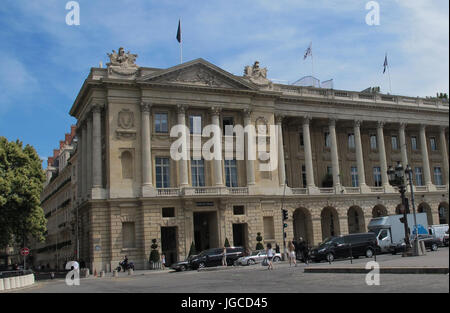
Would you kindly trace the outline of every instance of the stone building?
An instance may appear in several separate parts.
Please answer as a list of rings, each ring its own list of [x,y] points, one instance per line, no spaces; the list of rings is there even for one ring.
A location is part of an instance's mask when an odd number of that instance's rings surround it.
[[[76,126],[72,126],[70,133],[65,134],[65,138],[59,144],[59,149],[54,149],[53,156],[48,158],[47,167],[45,171],[46,179],[41,197],[41,203],[47,222],[47,229],[45,237],[45,242],[36,242],[32,243],[31,258],[34,266],[45,266],[49,265],[51,269],[63,269],[64,263],[67,261],[76,259],[76,221],[74,213],[74,206],[77,186],[76,167]]]
[[[448,140],[449,110],[448,101],[434,98],[425,99],[368,92],[358,92],[276,84],[267,79],[267,70],[257,63],[246,67],[243,76],[236,76],[202,59],[198,59],[166,69],[140,67],[135,64],[136,56],[121,49],[109,55],[111,61],[106,68],[92,68],[69,113],[77,119],[77,170],[78,184],[76,202],[83,231],[80,237],[80,258],[93,270],[111,270],[127,255],[139,268],[147,268],[152,239],[157,239],[160,252],[165,252],[169,263],[186,257],[193,241],[197,250],[222,246],[227,238],[232,245],[255,248],[257,233],[261,233],[264,242],[278,243],[281,247],[283,240],[282,204],[289,213],[287,239],[303,236],[313,246],[329,236],[364,231],[372,217],[399,212],[400,194],[388,183],[387,168],[399,162],[412,165],[417,208],[428,214],[429,222],[434,224],[448,222]],[[212,124],[222,128],[228,125],[275,125],[278,133],[275,148],[279,161],[277,167],[267,173],[259,170],[262,161],[247,158],[243,160],[172,160],[169,147],[180,138],[169,136],[173,125],[185,125],[191,129],[190,142],[197,137],[205,144],[211,139],[200,136],[192,121],[200,121],[202,127]],[[227,137],[214,141],[223,151]]]

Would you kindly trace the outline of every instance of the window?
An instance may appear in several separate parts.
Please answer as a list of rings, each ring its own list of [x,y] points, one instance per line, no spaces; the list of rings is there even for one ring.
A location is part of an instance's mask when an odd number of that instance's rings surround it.
[[[233,206],[233,214],[236,215],[244,215],[245,213],[245,207],[243,206]]]
[[[195,187],[203,187],[205,186],[204,165],[204,161],[202,160],[191,160],[191,166],[192,186]]]
[[[411,149],[415,151],[418,150],[417,147],[417,138],[416,136],[412,136],[411,139]]]
[[[351,167],[351,173],[352,187],[358,187],[359,185],[358,176],[358,172],[357,167]]]
[[[397,150],[399,149],[398,142],[398,137],[396,136],[392,136],[391,139],[392,150]]]
[[[168,218],[175,217],[175,208],[171,207],[167,208],[162,208],[162,217],[164,218]]]
[[[232,117],[224,117],[223,120],[223,134],[226,134],[226,126],[230,126],[234,127],[234,118]]]
[[[226,186],[229,187],[236,187],[238,186],[237,179],[237,169],[236,160],[225,160],[226,183]]]
[[[303,187],[306,187],[307,185],[306,168],[305,165],[302,165],[302,181]]]
[[[423,186],[423,179],[422,168],[420,167],[416,167],[415,169],[415,173],[416,185],[419,186]]]
[[[441,168],[439,167],[435,167],[434,169],[434,173],[435,185],[443,185],[442,176]]]
[[[200,115],[190,115],[189,117],[189,121],[190,133],[193,134],[201,134],[202,132],[202,116]]]
[[[157,157],[155,158],[156,176],[156,187],[159,188],[169,188],[170,186],[170,162],[169,158],[165,158]]]
[[[327,166],[327,173],[328,175],[332,175],[332,166]]]
[[[370,144],[371,150],[377,150],[377,136],[373,134],[371,135],[370,136]]]
[[[304,139],[303,134],[301,131],[299,134],[299,139],[300,147],[303,148],[304,146]]]
[[[432,151],[437,151],[437,146],[436,139],[435,137],[431,137],[430,140],[430,146]]]
[[[133,222],[123,222],[122,225],[122,236],[123,242],[122,244],[123,248],[135,248],[135,223]]]
[[[439,214],[439,224],[447,224],[446,209],[444,206],[440,206],[438,210]]]
[[[264,239],[267,240],[275,239],[274,224],[274,220],[272,216],[265,216],[267,217],[263,217],[264,233]]]
[[[156,113],[155,116],[155,132],[158,133],[168,133],[168,114],[166,113]]]
[[[374,184],[376,187],[380,187],[382,185],[381,176],[381,168],[379,167],[374,167],[373,170]]]
[[[331,146],[331,141],[330,134],[329,132],[325,132],[324,135],[325,147],[330,148]]]
[[[355,149],[355,137],[353,133],[349,133],[351,134],[348,134],[348,148],[351,149]]]

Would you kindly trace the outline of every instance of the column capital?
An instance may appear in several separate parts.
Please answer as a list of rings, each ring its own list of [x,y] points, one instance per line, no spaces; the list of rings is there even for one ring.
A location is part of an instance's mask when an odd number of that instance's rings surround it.
[[[354,127],[360,128],[362,123],[364,122],[361,120],[354,120]]]
[[[275,118],[277,124],[282,124],[283,120],[285,117],[286,116],[281,114],[277,114],[276,113]]]
[[[312,120],[312,118],[310,114],[305,114],[302,119],[304,125],[307,125],[305,124],[309,125],[311,120]]]
[[[178,104],[177,107],[177,113],[180,114],[185,114],[187,109],[188,109],[188,105],[182,104]]]
[[[385,125],[385,121],[378,121],[377,124],[377,128],[379,129],[383,129]]]
[[[142,101],[140,105],[141,112],[146,112],[146,113],[148,112],[149,113],[151,109],[152,105],[152,103],[150,102],[146,102]]]
[[[448,126],[444,125],[441,125],[439,126],[440,132],[445,132],[447,130]]]
[[[246,118],[250,118],[251,116],[252,110],[247,108],[243,110],[244,116]]]
[[[217,116],[220,115],[221,111],[222,111],[222,107],[218,106],[215,106],[211,107],[210,111],[213,116]]]
[[[335,127],[336,125],[336,123],[338,119],[333,117],[332,117],[330,118],[329,119],[329,126],[331,126]]]
[[[408,125],[407,122],[402,121],[402,122],[399,123],[400,127],[400,129],[405,130],[405,129],[407,126]]]
[[[101,113],[101,110],[105,107],[104,103],[102,103],[96,102],[91,105],[92,111],[94,113]]]
[[[421,131],[425,131],[426,129],[426,124],[421,123],[420,125],[420,129]]]

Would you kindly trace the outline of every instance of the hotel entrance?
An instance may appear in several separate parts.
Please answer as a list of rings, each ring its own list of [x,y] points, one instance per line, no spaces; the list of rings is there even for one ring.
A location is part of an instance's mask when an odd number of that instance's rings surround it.
[[[217,248],[221,247],[218,238],[218,220],[216,211],[212,211],[210,212],[194,212],[194,242],[197,253],[207,249],[213,248]]]
[[[233,246],[238,247],[242,247],[247,248],[248,230],[248,226],[245,222],[241,224],[233,224]]]
[[[176,262],[178,261],[177,244],[177,228],[175,227],[161,227],[161,246],[162,254],[165,254],[166,258],[166,266],[170,266],[171,264]]]

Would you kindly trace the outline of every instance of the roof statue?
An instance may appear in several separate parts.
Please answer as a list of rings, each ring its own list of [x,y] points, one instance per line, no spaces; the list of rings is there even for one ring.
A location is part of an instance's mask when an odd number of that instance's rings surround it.
[[[261,87],[270,89],[274,88],[272,82],[268,79],[267,78],[267,68],[260,68],[259,65],[259,61],[255,61],[253,66],[246,66],[244,70],[244,78]]]
[[[120,47],[117,53],[114,49],[112,52],[107,54],[111,61],[107,65],[109,74],[113,74],[113,73],[121,75],[135,75],[139,67],[135,64],[136,58],[139,56],[136,54],[132,54],[128,51],[126,54],[123,47]]]

